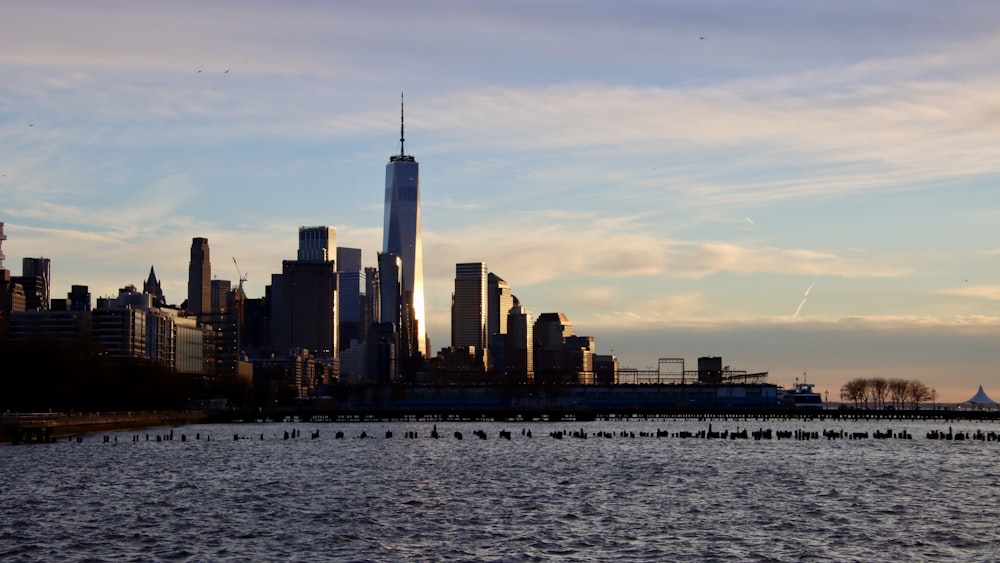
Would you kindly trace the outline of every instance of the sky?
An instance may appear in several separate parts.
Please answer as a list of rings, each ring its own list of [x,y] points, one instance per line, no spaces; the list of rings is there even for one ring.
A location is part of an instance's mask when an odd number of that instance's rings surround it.
[[[54,297],[86,284],[95,298],[144,281],[153,266],[169,302],[184,301],[191,238],[208,237],[214,278],[236,280],[243,271],[249,297],[260,297],[282,260],[294,260],[299,226],[333,225],[339,246],[362,248],[364,264],[374,266],[381,242],[385,165],[399,150],[400,94],[406,92],[406,151],[420,162],[428,331],[434,351],[450,345],[450,301],[456,263],[485,261],[531,313],[564,312],[578,334],[594,336],[598,353],[617,355],[622,367],[655,368],[660,357],[681,357],[692,370],[700,356],[719,356],[734,369],[769,372],[769,382],[787,386],[803,378],[835,401],[844,382],[855,377],[896,377],[928,383],[939,401],[964,401],[981,386],[1000,401],[1000,69],[1000,2],[896,0],[823,3],[796,0],[514,1],[233,2],[7,1],[0,12],[0,218],[5,224],[4,266],[19,276],[22,257],[50,257]]]

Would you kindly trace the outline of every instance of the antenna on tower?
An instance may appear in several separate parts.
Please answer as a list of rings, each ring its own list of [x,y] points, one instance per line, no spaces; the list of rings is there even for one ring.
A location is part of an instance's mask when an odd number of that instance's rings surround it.
[[[401,90],[401,119],[400,142],[400,157],[405,156],[404,145],[405,141],[404,132],[404,95]]]

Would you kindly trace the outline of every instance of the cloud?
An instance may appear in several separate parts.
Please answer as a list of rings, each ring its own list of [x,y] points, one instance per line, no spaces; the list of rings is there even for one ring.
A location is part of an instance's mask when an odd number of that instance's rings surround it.
[[[939,291],[940,294],[994,301],[1000,301],[1000,285],[974,285],[970,286],[944,289]]]

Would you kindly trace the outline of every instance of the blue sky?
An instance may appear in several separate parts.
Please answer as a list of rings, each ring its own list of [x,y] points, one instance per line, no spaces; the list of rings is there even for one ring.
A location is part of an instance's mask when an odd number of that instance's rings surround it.
[[[719,355],[733,368],[771,372],[771,382],[788,385],[803,374],[834,399],[843,381],[858,376],[905,377],[932,385],[942,400],[966,400],[980,384],[1000,400],[1000,244],[996,236],[1000,212],[1000,3],[956,0],[819,3],[794,1],[514,2],[5,2],[0,23],[0,219],[6,223],[5,267],[19,274],[22,256],[51,257],[55,296],[87,284],[96,298],[143,281],[154,265],[170,302],[183,301],[191,237],[209,238],[215,277],[237,280],[233,256],[248,276],[248,294],[258,296],[283,259],[294,259],[299,225],[334,225],[340,246],[361,247],[370,266],[380,245],[385,163],[398,149],[399,94],[406,91],[407,149],[421,164],[428,330],[434,350],[449,345],[449,310],[455,262],[482,261],[505,280],[533,315],[560,310],[606,354],[613,349],[624,367],[656,366],[656,358]]]

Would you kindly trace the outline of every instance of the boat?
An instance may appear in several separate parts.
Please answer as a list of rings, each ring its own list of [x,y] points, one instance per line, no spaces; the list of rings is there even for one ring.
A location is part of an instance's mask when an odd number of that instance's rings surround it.
[[[797,378],[794,386],[790,389],[779,388],[777,392],[778,406],[789,407],[799,409],[823,409],[822,396],[813,390],[814,384],[803,382],[800,383]]]

